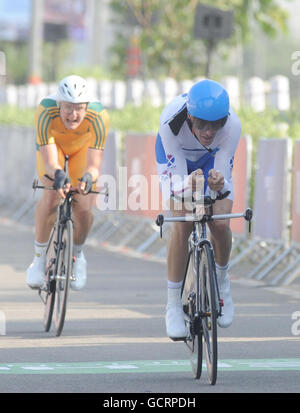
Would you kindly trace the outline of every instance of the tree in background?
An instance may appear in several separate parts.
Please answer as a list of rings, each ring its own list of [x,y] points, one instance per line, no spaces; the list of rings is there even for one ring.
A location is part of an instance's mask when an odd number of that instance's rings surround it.
[[[205,61],[205,43],[199,39],[195,39],[193,35],[195,10],[199,1],[195,0],[127,0],[123,2],[112,0],[112,5],[120,30],[117,42],[113,49],[114,57],[112,64],[112,69],[121,75],[126,76],[126,50],[128,43],[128,38],[133,35],[134,30],[139,33],[140,46],[143,53],[143,74],[147,77],[171,76],[177,79],[196,77],[204,73]],[[267,36],[273,37],[278,33],[287,32],[288,13],[279,5],[277,0],[203,0],[201,3],[225,10],[234,10],[234,20],[235,32],[231,39],[222,41],[219,46],[218,51],[222,56],[228,55],[230,50],[238,44],[247,42],[251,37],[252,28],[254,23],[258,25]]]
[[[28,45],[24,42],[20,41],[16,42],[0,41],[0,50],[3,50],[5,52],[7,64],[7,72],[6,83],[22,84],[26,82],[28,54]]]

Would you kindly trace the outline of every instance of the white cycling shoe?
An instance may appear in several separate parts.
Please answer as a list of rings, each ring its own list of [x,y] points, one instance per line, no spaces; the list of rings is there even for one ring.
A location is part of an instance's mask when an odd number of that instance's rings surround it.
[[[81,289],[85,286],[87,279],[87,263],[84,256],[82,250],[78,256],[77,255],[73,266],[73,270],[74,278],[76,279],[71,280],[70,285],[71,289],[77,291]]]
[[[28,267],[27,272],[27,277],[26,281],[28,286],[33,289],[38,289],[42,287],[44,283],[45,279],[45,264],[46,266],[45,260],[40,258],[34,257],[34,259],[30,266]]]
[[[230,281],[229,276],[227,272],[220,272],[219,275],[217,270],[219,291],[221,300],[223,298],[222,316],[217,318],[217,322],[220,328],[227,328],[232,324],[234,316],[234,305],[230,289]]]
[[[166,324],[166,328],[167,336],[174,340],[178,339],[187,338],[187,330],[186,325],[184,319],[184,313],[181,304],[168,304],[166,308],[166,319],[165,317]]]

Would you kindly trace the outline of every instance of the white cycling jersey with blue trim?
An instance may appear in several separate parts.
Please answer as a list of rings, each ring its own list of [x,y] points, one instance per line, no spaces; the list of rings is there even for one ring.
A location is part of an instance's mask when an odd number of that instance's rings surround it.
[[[160,126],[156,141],[156,156],[157,168],[162,191],[163,199],[165,201],[177,194],[184,196],[189,196],[190,190],[188,183],[188,175],[195,170],[201,168],[203,171],[205,178],[204,192],[208,193],[207,178],[209,170],[213,168],[220,171],[224,177],[225,183],[222,193],[230,191],[229,199],[233,200],[233,189],[232,172],[234,155],[240,138],[241,130],[240,120],[231,107],[229,115],[225,125],[217,133],[212,143],[209,148],[202,145],[192,133],[186,120],[187,118],[186,104],[187,100],[187,94],[183,94],[175,98],[166,106],[161,115],[160,122]]]

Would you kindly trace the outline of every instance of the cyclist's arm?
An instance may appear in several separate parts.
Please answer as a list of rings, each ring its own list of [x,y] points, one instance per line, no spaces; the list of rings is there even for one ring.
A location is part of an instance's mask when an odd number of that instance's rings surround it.
[[[191,196],[190,178],[188,175],[187,167],[185,158],[177,139],[170,130],[169,126],[165,124],[160,127],[156,143],[156,158],[158,175],[162,190],[163,199],[166,201],[171,198],[181,200],[185,196]]]
[[[238,145],[241,133],[241,125],[238,117],[233,113],[231,113],[230,123],[226,129],[226,134],[224,135],[222,144],[220,146],[220,150],[216,153],[215,158],[214,169],[210,171],[212,171],[212,176],[221,174],[224,179],[224,183],[223,188],[219,189],[219,192],[223,194],[229,190],[231,191],[231,198],[233,195],[232,172],[234,156]],[[210,179],[208,179],[208,183],[210,183]]]
[[[62,169],[58,162],[58,154],[57,149],[54,138],[51,133],[52,127],[52,120],[49,112],[47,108],[42,104],[45,100],[36,108],[35,116],[36,142],[42,157],[46,171],[46,175],[47,175],[52,179],[54,179],[55,171],[58,169]]]
[[[100,102],[96,102],[89,105],[86,117],[89,121],[91,125],[90,130],[93,136],[92,141],[91,148],[100,150],[104,150],[108,134],[109,127],[110,123],[109,116],[107,112],[103,107]]]
[[[54,179],[56,169],[62,169],[58,162],[58,153],[57,148],[55,144],[48,144],[46,145],[40,146],[40,152],[43,159],[44,164],[46,172],[47,175],[52,179]]]
[[[43,159],[46,173],[46,177],[53,180],[53,187],[56,188],[58,193],[61,198],[65,198],[65,194],[69,191],[71,187],[70,183],[66,181],[66,174],[62,169],[58,162],[58,155],[57,148],[55,144],[48,144],[40,147],[40,152]]]
[[[92,134],[92,139],[91,146],[88,150],[86,168],[77,187],[80,193],[85,194],[91,189],[92,183],[96,182],[100,174],[100,169],[103,157],[103,153],[107,139],[110,121],[108,114],[100,102],[93,102],[88,105],[87,118],[91,125],[90,130]]]
[[[89,148],[87,152],[87,161],[86,168],[83,174],[83,177],[90,177],[90,178],[93,183],[96,182],[100,174],[100,169],[103,157],[103,152],[105,151],[92,148]],[[82,193],[86,190],[86,180],[85,182],[84,180],[79,182],[77,189]]]

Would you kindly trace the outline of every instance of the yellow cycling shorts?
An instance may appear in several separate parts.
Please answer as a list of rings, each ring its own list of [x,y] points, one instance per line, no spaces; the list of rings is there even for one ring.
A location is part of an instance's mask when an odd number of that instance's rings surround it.
[[[72,187],[76,187],[86,168],[87,156],[87,152],[90,146],[89,140],[85,145],[80,148],[80,150],[69,156],[69,164],[68,162],[69,175]],[[37,167],[37,171],[39,178],[43,177],[46,173],[43,159],[41,154],[39,150],[37,150],[36,153]],[[60,146],[56,144],[57,149],[58,153],[58,160],[59,164],[62,169],[64,168],[65,158],[65,154],[63,150]]]

